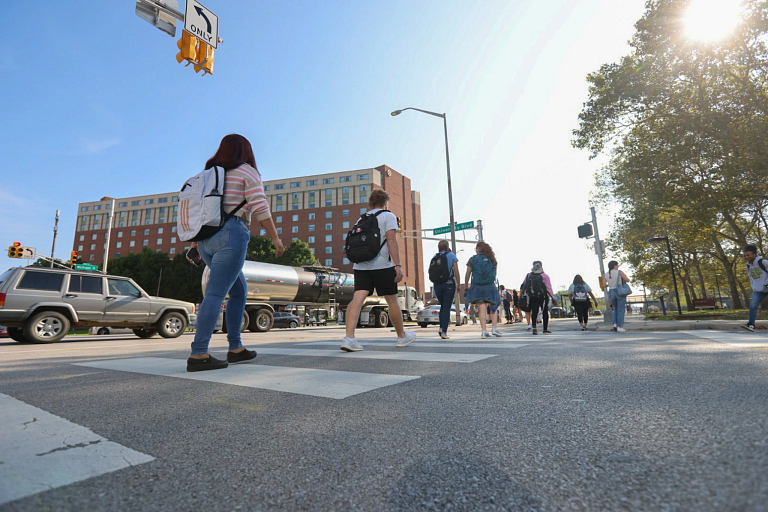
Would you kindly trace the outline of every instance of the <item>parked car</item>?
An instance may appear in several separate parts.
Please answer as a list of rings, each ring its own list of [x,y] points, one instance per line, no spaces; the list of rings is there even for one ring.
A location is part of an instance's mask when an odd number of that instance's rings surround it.
[[[4,326],[0,325],[0,338],[5,337],[9,337],[7,330],[8,329]]]
[[[99,327],[90,327],[88,334],[91,335],[99,335],[122,334],[133,334],[133,329],[127,328],[116,327],[108,326],[101,326]]]
[[[550,310],[550,316],[553,318],[564,318],[568,315],[565,309],[561,307],[552,307]]]
[[[289,312],[283,311],[278,311],[273,314],[274,322],[273,327],[288,328],[297,328],[302,325],[301,318]]]
[[[591,311],[591,316],[601,316],[603,315],[602,311],[598,309],[595,309]]]
[[[96,272],[28,266],[12,268],[0,275],[0,322],[8,327],[8,335],[17,342],[49,343],[59,341],[69,332],[70,328],[113,327],[129,328],[139,337],[148,338],[158,333],[165,338],[175,338],[183,334],[194,312],[194,304],[172,299],[150,296],[129,278]]]
[[[431,324],[439,324],[439,317],[440,305],[435,306],[430,306],[419,312],[416,320],[419,325],[424,328]],[[451,324],[456,324],[456,310],[455,305],[452,305],[450,320]],[[467,314],[461,310],[460,315],[462,325],[467,324],[468,318]]]

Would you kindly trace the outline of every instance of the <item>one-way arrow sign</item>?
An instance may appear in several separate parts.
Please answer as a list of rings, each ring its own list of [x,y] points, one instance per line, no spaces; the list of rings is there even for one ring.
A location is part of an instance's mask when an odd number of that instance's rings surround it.
[[[184,23],[184,30],[188,32],[214,48],[217,48],[218,40],[218,17],[208,9],[196,0],[187,0]]]

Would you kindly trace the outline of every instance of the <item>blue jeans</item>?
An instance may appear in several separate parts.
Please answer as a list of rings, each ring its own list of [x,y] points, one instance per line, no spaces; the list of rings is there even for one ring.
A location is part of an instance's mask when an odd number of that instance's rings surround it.
[[[620,297],[616,289],[610,289],[608,293],[608,297],[613,307],[613,323],[618,327],[624,327],[624,320],[626,309],[626,297]]]
[[[450,321],[450,316],[451,306],[455,296],[456,288],[455,281],[452,279],[444,283],[436,283],[434,286],[434,296],[439,302],[441,306],[439,316],[440,331],[446,334]]]
[[[757,313],[759,307],[763,299],[768,296],[768,292],[753,291],[751,297],[749,311],[749,319],[748,324],[755,325]]]
[[[242,346],[240,332],[247,293],[247,284],[242,270],[250,234],[248,227],[241,218],[236,217],[227,221],[222,229],[210,238],[198,242],[198,251],[206,265],[210,268],[210,275],[206,286],[204,298],[199,308],[195,336],[191,346],[193,355],[202,355],[208,353],[208,346],[225,297],[229,295],[226,307],[226,325],[229,350],[234,350]]]

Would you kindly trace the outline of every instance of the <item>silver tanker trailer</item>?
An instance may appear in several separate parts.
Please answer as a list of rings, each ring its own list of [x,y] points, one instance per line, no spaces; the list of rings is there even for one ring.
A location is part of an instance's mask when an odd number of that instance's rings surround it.
[[[265,332],[273,327],[273,314],[280,306],[325,306],[329,314],[338,313],[339,324],[343,322],[344,310],[352,299],[354,292],[354,276],[334,268],[317,265],[295,267],[250,261],[245,261],[243,269],[248,286],[243,328],[255,332]],[[385,327],[390,324],[389,308],[384,299],[376,296],[371,296],[366,301],[361,311],[358,325],[365,326]],[[423,300],[419,298],[415,289],[406,285],[400,285],[398,295],[398,303],[405,320],[415,319],[418,312],[424,308]],[[204,292],[210,270],[206,268],[201,281]]]

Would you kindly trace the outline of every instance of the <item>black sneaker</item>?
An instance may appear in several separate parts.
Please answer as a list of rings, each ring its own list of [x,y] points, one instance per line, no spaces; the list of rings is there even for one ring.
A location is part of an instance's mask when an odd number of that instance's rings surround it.
[[[249,361],[255,359],[257,355],[256,351],[246,349],[237,353],[230,351],[227,352],[227,359],[228,363],[234,364]]]
[[[532,333],[534,335],[538,335],[538,331],[537,328],[533,328]]]
[[[543,333],[546,334],[551,334],[551,331],[545,329],[544,331],[543,329]]]
[[[742,325],[741,327],[751,332],[754,332],[755,330],[755,326],[751,324],[744,324],[746,325]]]
[[[188,358],[187,363],[187,371],[191,372],[222,369],[228,367],[228,362],[209,356],[209,357],[202,359],[192,358]]]

